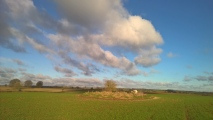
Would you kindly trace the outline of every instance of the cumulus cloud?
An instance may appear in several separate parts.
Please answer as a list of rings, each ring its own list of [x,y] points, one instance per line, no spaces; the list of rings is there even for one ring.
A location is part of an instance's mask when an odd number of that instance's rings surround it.
[[[100,70],[95,66],[92,64],[86,64],[80,61],[78,61],[72,58],[66,53],[63,51],[59,51],[58,55],[62,58],[62,61],[66,64],[72,66],[70,67],[75,67],[82,71],[83,74],[87,76],[90,76],[94,73]]]
[[[23,68],[19,68],[17,69],[21,72],[27,71],[27,69]]]
[[[29,29],[33,28],[34,30],[31,31],[35,31],[35,30],[33,26],[34,26],[38,25],[44,29],[53,28],[56,24],[55,20],[50,17],[45,11],[39,11],[34,4],[32,0],[23,0],[19,2],[15,1],[17,0],[11,0],[9,1],[7,0],[2,1],[6,4],[3,5],[7,6],[7,10],[9,11],[9,15],[14,22],[14,23],[18,25],[19,23],[20,30],[25,29]],[[28,30],[24,32],[29,32]],[[29,26],[30,24],[31,26]]]
[[[51,79],[51,77],[46,75],[41,74],[37,74],[35,75],[30,73],[24,72],[22,74],[24,78],[24,79],[28,79],[37,80],[38,78],[38,82],[40,80],[48,79]]]
[[[81,87],[103,87],[103,81],[96,78],[54,78],[50,81],[48,81],[47,80],[46,85],[55,86],[66,86]]]
[[[209,79],[205,76],[198,76],[194,78],[197,80],[200,81],[207,81]]]
[[[162,60],[159,58],[159,54],[163,51],[162,50],[157,48],[154,46],[152,46],[152,47],[144,49],[145,50],[140,50],[140,55],[136,57],[134,61],[135,61],[136,64],[139,64],[145,67],[149,67],[157,64]]]
[[[44,85],[47,85],[47,83],[52,83],[52,77],[48,76],[49,75],[38,74],[34,74],[26,72],[22,72],[20,77],[19,78],[20,80],[24,82],[24,81],[29,80],[30,80],[34,83],[36,84],[38,81],[43,81]]]
[[[185,76],[184,79],[184,81],[190,81],[194,79],[189,76]]]
[[[103,81],[96,78],[75,78],[65,77],[67,76],[60,78],[61,77],[55,78],[53,78],[47,75],[41,74],[36,74],[28,73],[26,70],[22,71],[14,69],[6,68],[0,68],[0,83],[1,85],[5,84],[9,84],[10,80],[15,79],[13,78],[17,78],[19,79],[23,82],[27,80],[31,80],[35,85],[38,81],[43,81],[44,85],[47,86],[69,86],[90,87],[103,87]],[[70,70],[63,68],[56,68],[57,70],[61,72],[70,73]]]
[[[74,73],[70,70],[65,68],[63,68],[56,66],[55,68],[57,71],[65,73],[65,76],[60,78],[61,77],[54,78],[48,75],[40,74],[36,74],[28,73],[28,71],[22,69],[20,72],[20,69],[2,68],[0,68],[0,84],[8,84],[10,80],[14,79],[14,77],[19,79],[23,82],[27,80],[32,80],[34,84],[35,83],[39,81],[43,81],[44,85],[48,85],[53,86],[58,85],[56,86],[64,85],[69,86],[90,87],[103,87],[103,81],[96,78],[71,78],[66,76],[67,73],[69,75]]]
[[[0,76],[3,78],[10,78],[15,76],[17,72],[14,70],[10,68],[0,68]]]
[[[101,30],[106,25],[106,21],[109,21],[110,23],[110,19],[118,19],[121,14],[125,15],[125,9],[123,8],[120,0],[93,0],[89,1],[69,0],[62,0],[60,1],[56,1],[57,5],[58,3],[59,8],[63,14],[69,21],[70,23],[75,24],[76,24],[83,29],[87,29],[88,31],[93,30],[98,31],[96,30]]]
[[[167,55],[168,58],[173,58],[177,56],[177,55],[171,52],[170,51]]]
[[[17,76],[17,71],[15,70],[14,69],[1,67],[0,70],[0,84],[7,84],[10,82],[7,82]]]
[[[184,81],[191,81],[195,80],[205,82],[212,82],[213,80],[213,76],[209,75],[211,76],[205,76],[199,75],[197,76],[192,77],[190,76],[186,76],[184,77]],[[208,71],[208,73],[209,73],[209,72]]]
[[[25,63],[22,61],[18,59],[13,59],[13,63],[14,62],[19,65],[24,66],[25,66]]]
[[[28,65],[22,60],[18,59],[14,58],[14,59],[2,57],[0,57],[0,63],[2,63],[6,65],[7,64],[13,64],[14,63],[20,66],[21,67],[25,67]]]
[[[191,69],[194,68],[190,65],[187,65],[186,67],[187,69]]]
[[[213,82],[213,76],[209,76],[208,79],[208,80]]]
[[[160,35],[155,29],[151,23],[150,21],[143,19],[142,18],[138,16],[134,16],[128,15],[128,17],[126,18],[124,17],[119,20],[119,21],[112,24],[112,27],[110,26],[107,27],[107,30],[105,34],[103,34],[105,38],[106,39],[101,41],[101,42],[108,45],[118,45],[122,46],[127,47],[130,49],[136,50],[136,51],[146,47],[147,48],[152,47],[155,45],[162,44],[163,42],[163,41]]]
[[[15,44],[14,41],[15,40],[10,39],[12,35],[9,28],[11,27],[7,24],[8,19],[9,21],[9,15],[4,11],[8,11],[8,8],[6,4],[7,1],[3,1],[1,0],[0,3],[0,46],[6,48],[8,48],[16,52],[25,52],[27,51],[23,48],[25,47],[20,46],[19,44]]]
[[[45,52],[52,53],[52,51],[46,46],[37,40],[31,37],[32,35],[37,34],[42,34],[42,30],[39,28],[46,29],[53,29],[53,28],[56,24],[55,20],[51,18],[48,14],[43,11],[38,11],[38,10],[34,5],[33,1],[29,0],[25,0],[17,2],[18,1],[12,0],[5,0],[1,1],[1,11],[0,15],[1,17],[0,26],[0,31],[4,31],[0,33],[0,34],[2,38],[0,42],[2,43],[1,46],[7,48],[11,49],[16,52],[26,52],[25,46],[25,42],[31,45],[37,50],[42,53]]]
[[[213,75],[213,72],[204,71],[204,73],[209,75]]]
[[[100,64],[106,67],[116,68],[116,69],[121,71],[122,74],[129,75],[134,75],[145,74],[137,66],[149,67],[158,64],[161,60],[160,55],[163,50],[157,47],[162,44],[163,40],[159,32],[154,27],[151,22],[139,16],[133,16],[124,8],[121,0],[93,0],[89,1],[69,0],[65,0],[55,1],[60,15],[63,18],[55,19],[44,10],[38,9],[34,4],[32,0],[23,0],[18,2],[14,0],[7,1],[7,0],[1,1],[0,15],[1,19],[0,24],[0,35],[3,37],[0,40],[1,46],[7,48],[11,49],[16,52],[27,52],[26,46],[30,45],[40,53],[52,55],[52,56],[61,58],[62,63],[78,69],[86,76],[90,76],[101,70],[96,67],[96,64]],[[113,48],[118,47],[123,50],[127,50],[134,55],[134,61],[131,61],[130,58],[122,56],[116,56],[113,52]],[[57,70],[64,73],[66,70],[57,68]],[[109,49],[105,49],[107,46]]]
[[[62,0],[57,2],[61,8],[62,13],[66,16],[68,20],[71,24],[78,25],[77,28],[82,28],[81,31],[86,30],[88,34],[82,33],[81,35],[87,41],[91,41],[97,43],[101,45],[110,46],[121,46],[125,49],[130,50],[139,54],[136,58],[136,63],[142,65],[146,67],[154,65],[160,62],[159,54],[163,51],[155,46],[163,43],[161,35],[157,32],[153,26],[150,21],[143,19],[139,16],[133,16],[124,9],[120,0],[101,0],[103,1],[95,0],[89,1],[85,7],[79,7],[85,4],[85,1],[75,1],[77,0],[70,1]],[[93,4],[100,4],[94,7]],[[146,52],[140,52],[143,51],[148,51],[148,56]],[[88,7],[92,4],[92,8]]]
[[[18,30],[15,28],[11,28],[11,32],[14,37],[16,37],[16,39],[22,43],[22,42],[26,42],[33,46],[33,47],[41,53],[47,53],[54,54],[54,51],[49,48],[43,44],[41,43],[40,43],[34,39],[28,36],[23,33],[22,33]]]
[[[123,78],[124,79],[116,80],[117,85],[119,86],[117,87],[126,88],[140,88],[153,89],[153,88],[157,89],[155,88],[160,89],[166,89],[170,88],[173,89],[177,89],[181,87],[184,87],[182,86],[177,82],[161,82],[145,81],[137,81],[129,79]]]
[[[154,56],[147,56],[139,55],[141,56],[137,56],[135,59],[135,63],[138,64],[140,64],[145,67],[149,67],[157,64],[162,60],[158,57]]]
[[[71,70],[66,68],[62,68],[58,66],[55,66],[54,69],[58,72],[63,73],[65,77],[73,77],[71,76],[77,75]]]
[[[135,64],[128,60],[127,58],[123,57],[118,58],[109,51],[104,51],[99,45],[95,43],[91,43],[86,41],[82,38],[75,38],[78,40],[74,40],[71,38],[61,34],[57,35],[50,34],[48,37],[50,39],[54,42],[60,46],[63,46],[69,50],[67,51],[73,51],[71,52],[77,53],[78,56],[89,58],[104,65],[112,67],[117,68],[124,70],[125,73],[129,75],[135,75],[140,73],[140,71],[136,68]],[[64,62],[67,63],[74,63],[73,65],[77,66],[78,68],[82,70],[87,71],[82,62],[80,64],[76,61],[69,58],[67,54],[61,53],[59,53],[62,58],[64,58]],[[63,44],[62,42],[67,42],[67,44]]]
[[[97,78],[84,78],[64,77],[58,77],[54,78],[49,76],[49,75],[40,74],[36,74],[28,73],[28,71],[24,70],[25,71],[21,71],[18,69],[4,68],[0,68],[0,84],[8,84],[11,79],[14,79],[14,77],[19,79],[23,82],[27,80],[32,80],[34,84],[39,81],[43,81],[44,85],[53,86],[61,86],[88,87],[103,87],[104,85],[104,80],[101,80]],[[114,80],[120,89],[121,88],[136,88],[155,89],[169,89],[188,90],[198,90],[202,89],[208,91],[208,88],[211,88],[212,86],[213,75],[206,78],[210,81],[207,83],[205,83],[201,85],[195,86],[197,85],[183,85],[177,82],[164,82],[144,81],[140,81],[123,78],[116,80]],[[59,67],[61,68],[56,68],[60,71],[68,73],[70,71],[66,69]],[[196,80],[195,78],[189,77],[185,79],[189,79]],[[10,76],[10,78],[8,77],[6,76]],[[19,76],[16,75],[19,74]]]

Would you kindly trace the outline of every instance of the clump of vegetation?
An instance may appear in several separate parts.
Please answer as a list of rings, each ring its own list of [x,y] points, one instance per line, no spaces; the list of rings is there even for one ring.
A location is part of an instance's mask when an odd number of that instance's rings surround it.
[[[104,99],[113,99],[130,100],[147,99],[153,98],[150,96],[148,96],[143,93],[144,92],[139,92],[136,90],[134,90],[130,92],[121,92],[117,91],[116,86],[117,86],[115,82],[116,81],[110,80],[106,80],[104,86],[105,86],[104,91],[98,92],[100,91],[92,92],[87,92],[83,94],[83,96],[91,98]]]
[[[85,97],[91,98],[102,99],[110,99],[125,100],[136,100],[151,99],[155,97],[152,96],[148,96],[150,95],[143,94],[143,92],[138,92],[140,93],[135,94],[131,92],[130,93],[126,92],[114,92],[104,91],[100,92],[96,91],[97,92],[87,92],[82,95]]]

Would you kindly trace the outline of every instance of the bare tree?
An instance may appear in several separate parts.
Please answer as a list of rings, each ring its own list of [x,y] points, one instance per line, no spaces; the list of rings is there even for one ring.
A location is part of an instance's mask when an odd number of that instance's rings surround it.
[[[110,80],[106,80],[104,86],[105,84],[105,90],[108,91],[116,91],[116,86],[117,86],[115,82],[116,81]]]

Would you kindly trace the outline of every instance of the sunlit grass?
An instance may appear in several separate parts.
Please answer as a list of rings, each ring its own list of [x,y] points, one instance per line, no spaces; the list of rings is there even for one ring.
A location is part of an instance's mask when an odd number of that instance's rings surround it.
[[[61,92],[64,91],[62,92],[70,91],[70,89],[58,88],[32,88],[22,87],[21,90],[23,92]],[[5,87],[1,86],[0,88],[0,92],[14,92],[19,91],[19,89],[12,87]]]
[[[86,119],[93,120],[109,120],[113,119],[120,120],[128,120],[132,119],[137,120],[213,120],[213,96],[206,96],[182,94],[155,94],[156,97],[160,97],[160,99],[156,99],[140,101],[128,100],[118,100],[96,99],[88,99],[81,97],[82,93],[76,92],[64,92],[59,93],[43,92],[0,92],[0,118],[3,120],[45,120],[43,119],[52,120],[82,120]]]

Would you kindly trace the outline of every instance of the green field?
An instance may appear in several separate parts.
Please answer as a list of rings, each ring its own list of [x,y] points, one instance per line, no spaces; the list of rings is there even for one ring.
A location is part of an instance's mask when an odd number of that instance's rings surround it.
[[[0,119],[3,120],[94,120],[157,120],[213,120],[213,96],[206,96],[187,94],[153,94],[153,96],[160,97],[159,99],[145,100],[140,101],[122,100],[112,100],[90,99],[79,96],[83,93],[80,92],[51,93],[49,93],[51,92],[0,92]]]

